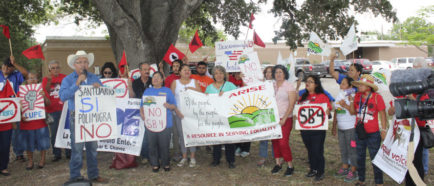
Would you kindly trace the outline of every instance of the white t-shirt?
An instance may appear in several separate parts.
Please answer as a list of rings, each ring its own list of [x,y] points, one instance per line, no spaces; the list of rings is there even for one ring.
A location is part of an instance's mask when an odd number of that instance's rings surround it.
[[[336,110],[335,111],[337,116],[336,117],[338,125],[338,129],[343,130],[345,130],[350,129],[355,127],[356,117],[356,115],[351,115],[349,111],[341,106],[342,105],[338,104],[341,100],[345,100],[346,104],[350,105],[350,102],[348,98],[347,93],[345,90],[340,90],[335,102],[334,102]]]

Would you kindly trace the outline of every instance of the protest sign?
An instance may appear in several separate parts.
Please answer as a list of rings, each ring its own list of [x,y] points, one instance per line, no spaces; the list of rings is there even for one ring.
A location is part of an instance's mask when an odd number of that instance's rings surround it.
[[[166,101],[166,97],[164,96],[143,96],[142,98],[143,102],[143,106],[145,118],[145,127],[149,130],[153,132],[159,132],[163,131],[166,127],[167,124],[166,117],[167,116],[166,109],[163,105]]]
[[[141,75],[140,76],[140,72],[139,68],[135,68],[137,69],[130,70],[129,75],[130,78],[134,79],[134,80],[139,78]]]
[[[140,114],[140,99],[129,99],[127,100],[118,100],[117,105],[117,129],[118,133],[116,139],[102,140],[98,141],[98,151],[113,152],[123,153],[127,154],[136,155],[136,156],[140,155],[143,138],[145,132],[143,119],[141,121]],[[60,148],[64,148],[71,149],[70,138],[70,130],[68,109],[67,102],[65,102],[60,119],[59,125],[56,137],[55,147]]]
[[[216,54],[215,52],[216,56],[215,66],[220,65],[224,67],[225,67],[226,71],[229,72],[239,72],[240,70],[239,66],[238,65],[238,59],[240,55],[246,54],[250,52],[253,52],[253,41],[235,40],[233,41],[226,41],[216,42],[215,44]]]
[[[340,47],[340,49],[345,56],[351,53],[352,51],[357,50],[358,46],[357,37],[355,32],[354,23],[350,28],[342,43]]]
[[[21,99],[21,104],[23,108],[22,110],[22,114],[26,119],[26,121],[42,119],[45,119],[45,109],[44,100],[43,96],[38,93],[43,90],[41,84],[30,84],[28,85],[20,85],[19,90],[19,96]]]
[[[400,184],[404,179],[408,169],[407,164],[407,158],[408,146],[411,132],[410,119],[398,119],[394,118],[389,128],[386,136],[382,144],[373,161],[373,163],[385,173],[398,183]],[[414,129],[414,147],[413,151],[415,152],[420,138],[420,133],[417,125]]]
[[[80,142],[95,141],[105,139],[113,139],[117,137],[117,130],[116,123],[117,119],[116,114],[116,103],[115,92],[113,89],[105,87],[96,88],[92,86],[80,86],[80,88],[75,94],[75,139],[77,143]]]
[[[128,99],[129,97],[128,83],[128,79],[120,78],[103,78],[105,79],[101,79],[101,84],[102,82],[103,87],[106,87],[114,89],[116,97],[116,98],[121,99]]]
[[[18,122],[21,120],[20,103],[20,99],[18,98],[1,98],[0,101],[0,124],[7,123],[11,123]]]
[[[308,44],[308,54],[315,54],[323,56],[329,56],[331,51],[330,46],[323,42],[316,33],[312,32],[311,31],[310,38]]]
[[[258,52],[249,52],[251,53],[244,54],[239,57],[238,66],[239,66],[241,71],[244,75],[244,77],[242,77],[244,83],[248,85],[250,85],[261,82],[264,79],[259,60],[257,53]]]
[[[226,92],[221,96],[214,94],[206,95],[192,90],[188,90],[180,94],[180,100],[179,107],[184,116],[182,123],[184,139],[186,147],[196,146],[246,142],[253,141],[273,139],[278,139],[282,137],[281,130],[276,102],[274,98],[274,89],[272,83],[263,83],[235,89],[231,91]]]
[[[327,108],[327,104],[323,103],[325,104],[299,104],[295,105],[294,111],[296,111],[295,116],[296,114],[296,122],[295,129],[298,130],[327,130],[328,128],[328,116],[326,112]]]
[[[289,58],[287,59],[288,63],[289,78],[288,81],[293,83],[298,80],[297,79],[297,78],[295,74],[295,69],[296,59],[295,59],[293,54],[290,54]],[[296,54],[296,52],[293,53]]]

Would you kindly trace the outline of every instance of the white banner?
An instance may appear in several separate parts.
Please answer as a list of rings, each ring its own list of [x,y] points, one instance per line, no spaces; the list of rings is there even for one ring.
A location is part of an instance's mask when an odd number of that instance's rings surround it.
[[[113,89],[105,87],[95,88],[92,86],[80,86],[79,90],[75,94],[75,137],[76,143],[83,142],[94,141],[106,139],[115,139],[117,136],[117,130],[116,123],[117,119],[116,114],[116,103],[115,92]]]
[[[296,121],[295,129],[298,130],[328,130],[328,116],[326,112],[327,110],[327,105],[328,104],[325,103],[321,104],[297,104],[294,109],[297,120]]]
[[[145,132],[143,119],[141,121],[140,114],[140,99],[131,99],[127,100],[121,100],[117,102],[117,128],[118,134],[116,139],[104,140],[98,141],[98,151],[114,152],[121,153],[129,154],[138,156],[140,155],[143,138]],[[70,127],[69,120],[68,105],[65,101],[62,112],[56,137],[55,147],[61,148],[71,149],[70,138]]]
[[[239,57],[239,61],[238,64],[240,68],[242,73],[244,74],[243,81],[245,84],[250,85],[259,83],[264,79],[263,74],[261,70],[261,67],[257,53],[258,52],[250,52]]]
[[[280,125],[278,123],[280,120],[276,103],[274,96],[274,89],[272,83],[262,83],[236,89],[231,91],[226,92],[221,96],[214,94],[206,95],[192,90],[188,90],[180,95],[181,97],[179,107],[184,116],[182,123],[184,139],[186,147],[208,145],[245,142],[262,140],[277,139],[282,137]]]
[[[128,83],[128,79],[122,78],[105,78],[100,80],[104,88],[105,87],[106,87],[114,89],[115,93],[117,99],[128,99],[129,97]]]
[[[167,124],[167,117],[166,108],[164,107],[164,103],[166,103],[166,96],[143,96],[142,98],[143,102],[143,106],[145,118],[145,127],[149,130],[153,132],[160,132],[164,130],[166,128]]]
[[[308,44],[308,53],[311,54],[315,54],[323,56],[329,56],[331,51],[330,46],[323,42],[317,34],[313,32],[311,32],[310,37]]]
[[[355,32],[354,23],[350,28],[342,43],[340,47],[340,49],[345,56],[349,54],[353,51],[358,49],[358,46],[357,37]]]
[[[6,123],[10,123],[19,122],[21,119],[21,111],[20,113],[21,108],[20,103],[20,98],[1,98],[0,101],[0,124]]]
[[[253,52],[253,41],[235,40],[233,41],[226,41],[216,42],[215,45],[216,52],[215,50],[216,57],[215,66],[220,65],[224,67],[225,67],[226,71],[229,72],[239,72],[240,70],[239,66],[238,65],[238,60],[239,56],[252,52]]]
[[[44,97],[38,93],[43,90],[41,84],[31,84],[29,85],[20,85],[19,88],[19,96],[21,99],[22,111],[21,111],[23,116],[24,116],[26,121],[45,119],[45,112]]]
[[[411,132],[410,119],[394,119],[393,124],[391,123],[386,136],[382,144],[373,161],[373,163],[385,173],[398,183],[400,184],[404,179],[408,169],[407,165],[407,154],[410,137]],[[413,151],[416,151],[420,136],[420,132],[416,123],[416,127],[414,129],[414,147]]]

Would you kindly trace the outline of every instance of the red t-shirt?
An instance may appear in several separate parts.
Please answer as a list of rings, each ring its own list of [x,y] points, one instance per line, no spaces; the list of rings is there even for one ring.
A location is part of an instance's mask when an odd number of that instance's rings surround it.
[[[165,81],[165,86],[169,88],[170,88],[173,81],[181,78],[180,77],[179,75],[176,75],[173,73],[167,77]]]
[[[4,124],[0,124],[0,131],[7,131],[12,129],[12,123],[8,123]]]
[[[242,87],[243,87],[243,81],[242,79],[236,80],[234,76],[233,75],[229,75],[229,82],[233,83],[237,88]]]
[[[61,74],[60,74],[56,77],[52,77],[50,88],[49,90],[46,90],[47,81],[47,77],[44,77],[42,81],[42,87],[45,93],[49,99],[51,103],[50,105],[46,106],[46,112],[49,113],[60,111],[62,111],[63,107],[63,103],[60,99],[59,96],[59,92],[62,80],[67,75]]]
[[[214,81],[214,80],[206,75],[202,76],[201,76],[197,74],[193,74],[192,76],[191,74],[191,78],[197,80],[197,81],[200,86],[202,92],[206,92],[205,91],[208,85],[212,84]]]
[[[318,104],[327,103],[327,107],[329,110],[330,111],[332,110],[332,106],[331,105],[330,100],[327,95],[326,95],[322,93],[320,94],[309,94],[307,98],[302,102],[300,102],[302,97],[300,95],[299,102],[299,103],[304,104]]]
[[[21,121],[20,125],[20,129],[23,130],[34,130],[42,128],[47,127],[47,124],[45,123],[45,119],[41,119],[39,120],[25,121]]]
[[[354,98],[354,107],[356,111],[357,122],[358,121],[362,120],[364,110],[366,105],[368,106],[366,110],[366,112],[364,122],[364,127],[367,133],[373,133],[379,131],[379,127],[378,114],[379,111],[385,110],[385,104],[383,99],[381,95],[377,93],[373,92],[372,92],[367,104],[364,106],[360,112],[360,105],[361,104],[360,99],[363,93],[361,92],[357,92]],[[361,100],[363,104],[366,100],[366,98]]]

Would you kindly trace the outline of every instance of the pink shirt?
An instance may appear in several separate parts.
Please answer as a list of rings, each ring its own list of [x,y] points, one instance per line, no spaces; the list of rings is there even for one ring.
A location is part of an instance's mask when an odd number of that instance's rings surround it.
[[[289,106],[290,102],[289,97],[289,93],[293,91],[295,91],[294,85],[293,84],[288,82],[289,81],[284,81],[280,87],[278,89],[275,81],[274,83],[275,95],[278,109],[279,113],[279,117],[282,118],[287,110]],[[291,114],[287,117],[292,117],[292,114]]]

